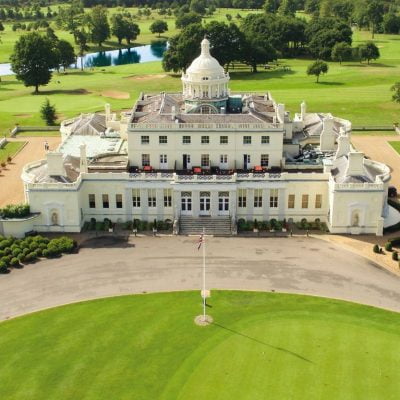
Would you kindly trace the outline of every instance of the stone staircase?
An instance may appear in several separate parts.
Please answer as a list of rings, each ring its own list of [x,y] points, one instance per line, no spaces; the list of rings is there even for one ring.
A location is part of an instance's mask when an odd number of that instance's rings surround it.
[[[231,222],[229,216],[217,217],[201,217],[181,216],[179,221],[180,227],[179,234],[183,235],[196,234],[201,234],[204,226],[205,233],[209,235],[231,236]]]

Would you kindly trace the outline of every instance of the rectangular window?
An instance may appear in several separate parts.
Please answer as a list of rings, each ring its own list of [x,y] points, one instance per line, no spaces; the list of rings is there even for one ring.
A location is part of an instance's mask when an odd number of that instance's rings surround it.
[[[259,164],[263,167],[268,167],[269,163],[269,155],[267,154],[262,154],[261,157],[260,163],[262,164]]]
[[[102,197],[103,208],[109,208],[109,198],[108,194],[103,194]]]
[[[229,157],[225,154],[221,154],[223,155],[220,155],[220,163],[223,164],[227,164],[228,160],[227,162],[227,157]]]
[[[201,136],[201,144],[209,144],[210,140],[209,141],[209,136]]]
[[[278,206],[278,196],[279,192],[278,189],[271,189],[270,192],[270,208],[277,208]]]
[[[295,195],[293,194],[289,194],[288,199],[288,208],[292,208],[291,209],[295,208]]]
[[[116,194],[116,208],[123,208],[122,194]]]
[[[202,154],[201,157],[201,167],[209,167],[210,165],[209,154]]]
[[[315,203],[315,208],[322,208],[322,195],[320,194],[316,194]]]
[[[254,192],[254,206],[255,208],[259,208],[262,207],[262,189],[255,189]]]
[[[228,136],[220,136],[220,144],[228,144]]]
[[[269,144],[270,142],[270,136],[262,136],[261,139],[261,144]]]
[[[308,208],[309,196],[308,194],[303,194],[302,197],[302,207],[303,209]]]
[[[88,195],[89,199],[89,208],[96,208],[95,198],[95,194],[90,194]]]
[[[150,141],[149,136],[141,136],[141,143],[142,145],[149,144]]]
[[[149,189],[148,192],[148,207],[156,207],[156,189]]]
[[[164,189],[164,207],[172,207],[172,189]]]
[[[251,142],[251,136],[243,136],[243,144],[251,144],[252,140]]]
[[[167,144],[168,142],[167,136],[159,136],[159,144]]]
[[[241,208],[246,208],[247,204],[246,189],[239,189],[238,192],[238,207]]]
[[[141,205],[140,193],[140,189],[132,189],[132,204],[134,208],[139,208]]]
[[[167,164],[167,155],[165,154],[160,154],[160,164]]]
[[[143,168],[145,166],[150,166],[150,155],[148,154],[142,154],[142,164]]]
[[[182,143],[185,144],[190,144],[191,142],[191,136],[183,136],[182,139]]]

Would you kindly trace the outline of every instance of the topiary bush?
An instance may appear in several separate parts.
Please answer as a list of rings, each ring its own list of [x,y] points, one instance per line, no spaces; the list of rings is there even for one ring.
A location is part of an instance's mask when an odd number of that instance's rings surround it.
[[[28,204],[21,204],[17,205],[8,205],[0,210],[0,216],[3,218],[23,218],[29,216],[30,212],[30,208]]]
[[[380,248],[378,244],[375,244],[373,247],[373,252],[379,254],[381,252]]]
[[[20,265],[19,264],[19,259],[17,257],[13,257],[10,262],[10,265],[15,267],[16,266]]]
[[[0,261],[0,273],[7,273],[8,271],[7,264],[2,261]]]
[[[397,251],[393,251],[392,255],[392,259],[395,261],[398,261],[398,253]]]
[[[392,248],[392,243],[390,242],[386,242],[384,246],[384,247],[386,251],[390,251],[394,250]]]

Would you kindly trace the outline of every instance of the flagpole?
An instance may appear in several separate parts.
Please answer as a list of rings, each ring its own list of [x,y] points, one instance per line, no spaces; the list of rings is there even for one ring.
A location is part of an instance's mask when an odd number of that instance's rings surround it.
[[[206,249],[205,230],[204,226],[203,229],[203,320],[205,323],[206,319],[206,276],[205,272],[206,264],[205,260],[206,252],[205,254]]]

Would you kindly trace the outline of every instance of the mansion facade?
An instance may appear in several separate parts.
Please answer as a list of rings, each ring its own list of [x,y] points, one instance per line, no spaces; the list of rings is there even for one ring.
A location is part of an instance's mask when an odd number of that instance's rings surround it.
[[[200,55],[182,75],[182,93],[141,94],[130,112],[122,113],[119,119],[106,104],[105,113],[84,115],[63,122],[61,127],[62,143],[57,151],[47,153],[46,159],[26,165],[22,174],[26,198],[33,214],[19,230],[79,232],[86,221],[109,219],[114,222],[141,220],[170,220],[178,228],[183,221],[193,220],[193,227],[226,219],[233,234],[238,219],[263,221],[273,219],[297,222],[303,219],[324,221],[332,233],[371,234],[381,235],[390,211],[387,200],[390,171],[386,165],[365,158],[364,154],[351,147],[351,122],[327,114],[307,112],[306,104],[302,102],[300,112],[292,117],[283,104],[277,103],[269,93],[231,93],[229,89],[229,75],[211,55],[208,40],[204,38]]]

